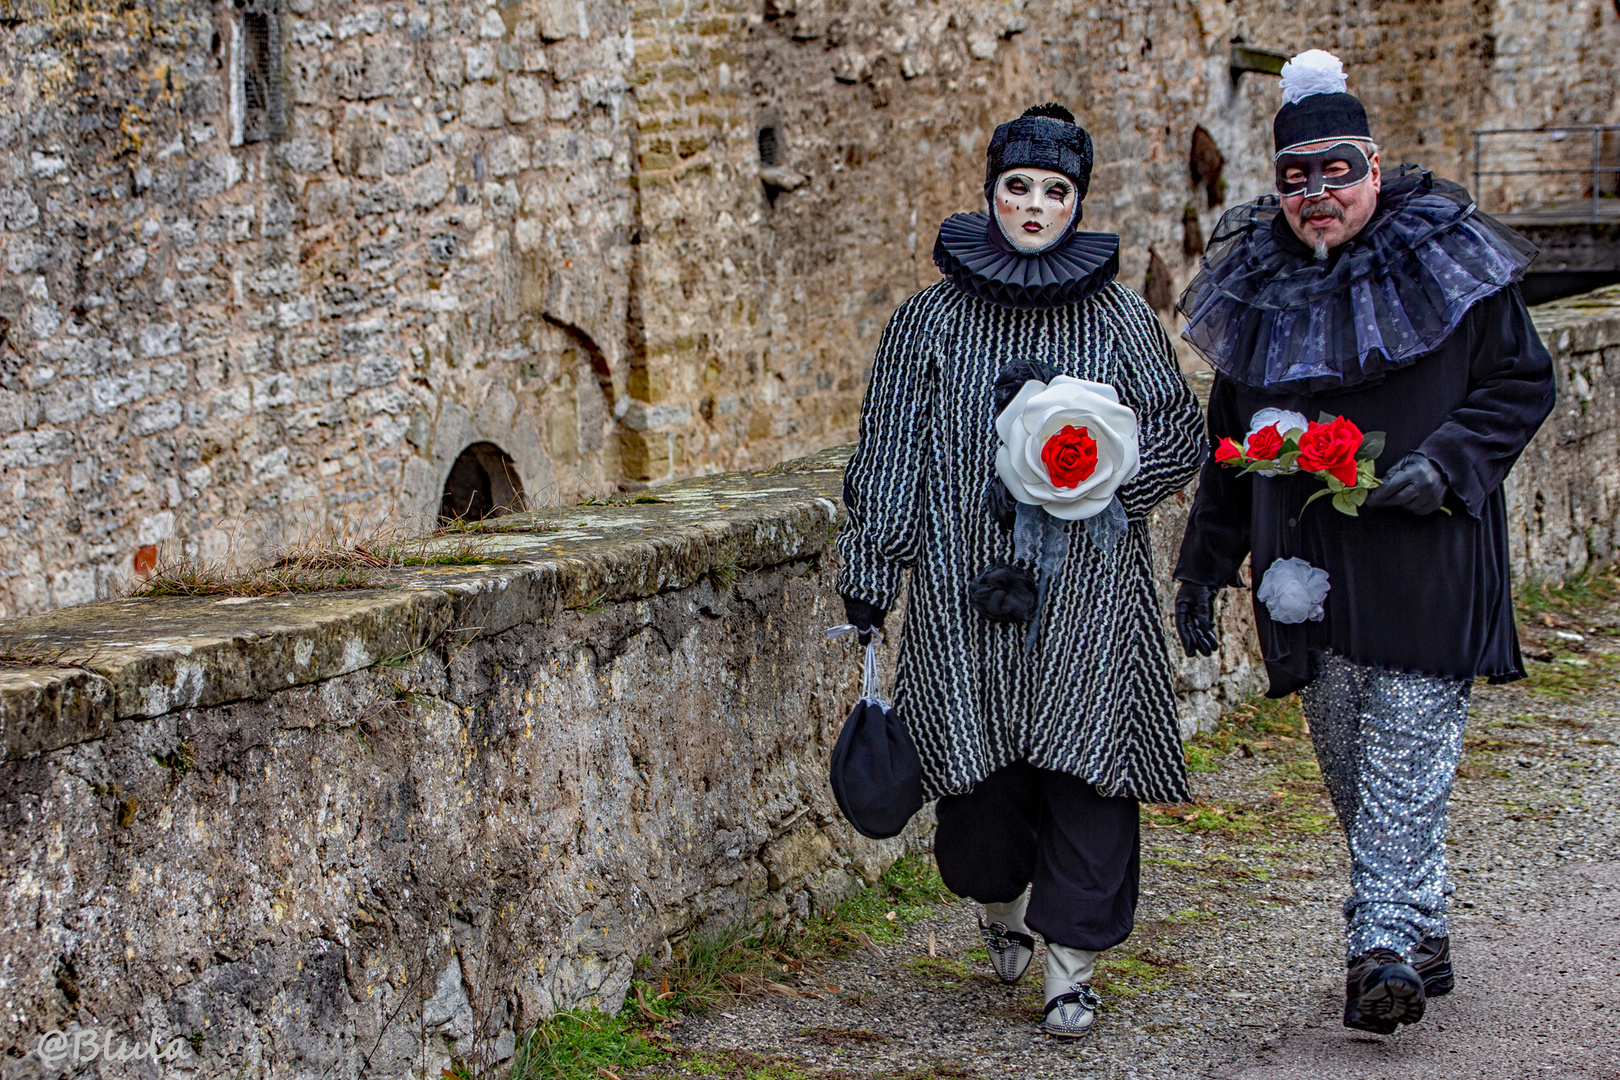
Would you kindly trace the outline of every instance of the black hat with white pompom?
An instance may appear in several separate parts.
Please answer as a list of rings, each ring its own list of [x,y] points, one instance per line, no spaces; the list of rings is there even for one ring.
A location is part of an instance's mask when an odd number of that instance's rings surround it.
[[[1348,93],[1343,63],[1335,56],[1322,50],[1312,49],[1295,56],[1284,65],[1281,73],[1284,104],[1274,119],[1274,148],[1278,155],[1299,146],[1330,140],[1357,139],[1372,141],[1365,108],[1356,97]]]

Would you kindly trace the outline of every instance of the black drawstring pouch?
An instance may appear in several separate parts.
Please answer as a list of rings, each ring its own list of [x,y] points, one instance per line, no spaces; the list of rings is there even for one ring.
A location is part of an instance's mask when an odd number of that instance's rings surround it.
[[[885,839],[898,835],[923,804],[921,762],[914,744],[895,710],[880,698],[875,650],[882,636],[874,631],[872,641],[866,646],[863,695],[846,720],[830,757],[830,783],[841,813],[858,832],[871,839]],[[834,628],[830,636],[855,630],[854,626]]]

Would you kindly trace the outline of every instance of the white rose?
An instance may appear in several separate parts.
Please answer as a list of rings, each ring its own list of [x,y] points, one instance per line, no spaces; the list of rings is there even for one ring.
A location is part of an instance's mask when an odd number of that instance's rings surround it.
[[[1137,423],[1134,411],[1120,403],[1115,389],[1105,384],[1059,375],[1048,384],[1030,379],[995,420],[1001,443],[996,456],[996,472],[1014,498],[1021,503],[1041,506],[1053,517],[1064,520],[1083,520],[1099,514],[1108,506],[1118,488],[1137,474],[1140,467]],[[1055,485],[1041,456],[1047,441],[1068,426],[1083,428],[1096,445],[1096,465],[1089,475],[1070,488]]]
[[[1305,416],[1296,412],[1272,408],[1266,408],[1257,411],[1251,419],[1248,433],[1245,438],[1245,449],[1249,438],[1262,429],[1276,424],[1280,435],[1286,437],[1291,430],[1305,431],[1309,426]]]
[[[1255,597],[1265,604],[1272,620],[1277,623],[1294,624],[1306,621],[1320,621],[1325,617],[1323,602],[1329,591],[1329,574],[1299,558],[1276,560],[1269,566]]]
[[[1249,457],[1250,440],[1258,431],[1275,424],[1280,435],[1286,438],[1289,432],[1296,429],[1302,431],[1308,428],[1308,422],[1303,415],[1295,412],[1273,408],[1266,408],[1257,411],[1252,417],[1248,432],[1243,441],[1244,454]],[[1276,476],[1279,470],[1262,469],[1257,471],[1263,476]]]

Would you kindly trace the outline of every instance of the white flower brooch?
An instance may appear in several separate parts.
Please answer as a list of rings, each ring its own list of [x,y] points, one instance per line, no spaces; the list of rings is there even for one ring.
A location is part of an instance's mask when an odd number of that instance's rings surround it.
[[[1255,596],[1265,605],[1272,620],[1277,623],[1290,624],[1323,620],[1325,613],[1323,603],[1330,589],[1328,573],[1297,557],[1274,560],[1267,569]]]
[[[1140,467],[1137,420],[1134,411],[1121,403],[1113,386],[1058,374],[1048,382],[1029,379],[996,418],[995,424],[1001,443],[996,456],[996,472],[1014,499],[1021,503],[1038,506],[1057,519],[1084,520],[1104,512],[1119,487],[1136,475]]]

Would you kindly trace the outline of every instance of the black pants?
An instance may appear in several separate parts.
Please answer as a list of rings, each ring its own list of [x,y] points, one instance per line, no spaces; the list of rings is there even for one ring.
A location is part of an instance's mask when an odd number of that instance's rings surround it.
[[[1009,903],[1032,885],[1026,925],[1053,943],[1099,952],[1123,941],[1132,931],[1140,877],[1138,802],[1132,797],[1102,797],[1084,780],[1020,761],[997,771],[966,794],[942,797],[938,802],[935,855],[943,880],[952,891],[983,903]]]

